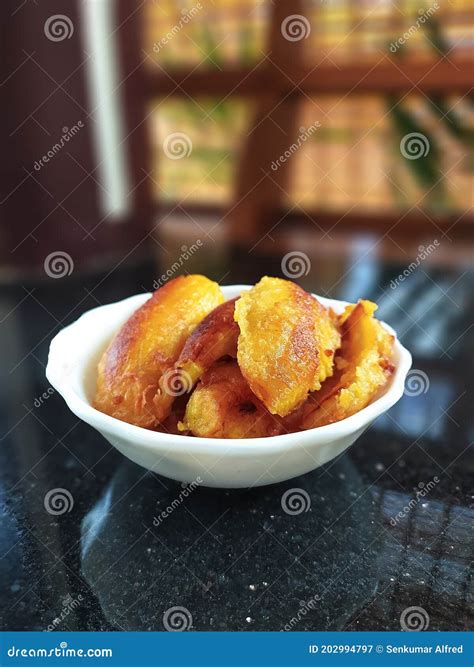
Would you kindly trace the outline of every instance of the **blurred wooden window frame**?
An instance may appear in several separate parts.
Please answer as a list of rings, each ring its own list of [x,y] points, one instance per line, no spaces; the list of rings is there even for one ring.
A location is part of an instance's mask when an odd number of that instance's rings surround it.
[[[396,60],[388,55],[375,65],[371,63],[356,63],[339,67],[325,64],[313,67],[304,62],[302,41],[290,42],[282,36],[281,23],[288,15],[305,15],[305,0],[275,0],[271,3],[266,56],[252,68],[225,68],[221,70],[203,71],[198,68],[178,71],[166,71],[158,66],[154,68],[142,62],[141,45],[130,39],[126,24],[131,20],[137,24],[137,9],[130,0],[118,0],[119,41],[125,73],[129,73],[125,97],[129,123],[143,124],[144,119],[138,116],[155,96],[184,96],[188,98],[206,95],[216,95],[224,97],[250,95],[258,102],[254,126],[244,146],[238,170],[235,199],[228,211],[216,211],[232,226],[234,239],[245,246],[269,233],[277,220],[310,220],[322,229],[341,225],[344,230],[354,229],[387,231],[399,225],[411,232],[436,228],[463,237],[472,234],[472,216],[468,215],[449,215],[432,219],[428,213],[417,210],[407,213],[368,217],[343,212],[339,214],[319,214],[315,211],[286,215],[281,202],[288,182],[292,162],[285,163],[276,172],[268,173],[273,156],[284,152],[296,137],[298,104],[307,96],[320,94],[389,93],[404,95],[411,93],[465,94],[472,89],[474,60],[472,56],[440,58],[434,61],[412,62],[408,59]],[[149,145],[137,147],[132,164],[135,182],[144,183],[140,189],[150,206],[152,205],[150,189],[143,181],[144,170],[139,155],[149,155]],[[145,135],[142,128],[137,135],[142,141]],[[201,207],[192,206],[189,211],[199,211]],[[274,131],[277,125],[283,132]],[[147,204],[140,198],[142,206]]]

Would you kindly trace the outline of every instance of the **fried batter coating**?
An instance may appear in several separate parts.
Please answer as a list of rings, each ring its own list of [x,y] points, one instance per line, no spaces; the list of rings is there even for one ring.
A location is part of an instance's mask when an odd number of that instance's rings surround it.
[[[237,357],[237,341],[240,329],[234,319],[234,307],[236,299],[232,299],[218,306],[201,321],[188,338],[175,366],[183,385],[190,391],[205,371],[211,367],[214,362],[225,356]]]
[[[394,369],[391,361],[393,338],[372,315],[377,307],[373,302],[360,300],[357,305],[348,306],[340,318],[342,334],[342,345],[335,358],[335,374],[325,382],[320,390],[311,395],[301,409],[298,430],[312,428],[339,421],[366,407],[388,381]]]
[[[234,316],[240,328],[237,357],[240,368],[251,389],[271,413],[283,416],[287,415],[305,401],[309,392],[320,388],[322,381],[332,374],[334,353],[340,344],[340,336],[336,323],[329,312],[316,299],[294,283],[277,278],[264,277],[249,291],[244,293],[236,303]]]
[[[179,276],[156,291],[149,300],[134,313],[122,327],[113,339],[99,362],[96,394],[94,404],[97,409],[120,420],[146,428],[153,428],[168,416],[175,396],[180,395],[180,388],[176,386],[173,367],[189,335],[200,321],[225,299],[218,284],[200,275]]]
[[[277,417],[270,414],[265,407],[251,391],[235,360],[215,365],[205,373],[193,392],[188,402],[183,423],[178,425],[181,431],[190,431],[193,435],[203,437],[230,438],[250,438],[276,435],[282,432],[282,427]]]

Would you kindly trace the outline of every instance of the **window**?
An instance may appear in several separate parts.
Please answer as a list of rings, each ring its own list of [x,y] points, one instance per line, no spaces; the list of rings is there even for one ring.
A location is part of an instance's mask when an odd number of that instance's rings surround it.
[[[471,85],[474,12],[468,0],[455,0],[447,5],[434,2],[423,7],[411,0],[395,4],[382,0],[333,0],[329,3],[311,0],[238,1],[218,0],[149,2],[144,8],[144,46],[151,111],[149,118],[153,143],[153,192],[156,201],[185,206],[199,204],[238,211],[243,204],[251,234],[268,226],[271,213],[338,215],[361,222],[364,215],[380,216],[386,225],[403,218],[406,224],[435,217],[440,225],[468,224],[466,212],[472,205],[474,166],[469,156],[474,129],[472,99],[468,96]],[[182,133],[193,146],[184,159],[169,158],[163,148],[168,136]],[[406,136],[422,134],[419,159],[404,155]]]

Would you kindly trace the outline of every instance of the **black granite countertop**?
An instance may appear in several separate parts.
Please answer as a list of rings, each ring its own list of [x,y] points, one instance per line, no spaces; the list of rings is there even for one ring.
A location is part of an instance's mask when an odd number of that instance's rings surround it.
[[[433,630],[463,630],[472,624],[472,549],[473,415],[472,314],[474,307],[473,274],[452,268],[418,271],[393,290],[389,283],[404,267],[362,259],[356,272],[334,285],[331,296],[353,300],[363,295],[380,303],[379,317],[392,325],[413,354],[416,372],[407,393],[389,413],[380,417],[349,451],[316,471],[281,484],[249,490],[196,489],[162,523],[153,520],[181,492],[181,484],[148,472],[127,460],[90,427],[78,420],[45,380],[44,371],[49,343],[56,331],[88,309],[151,288],[158,269],[150,262],[97,275],[15,283],[4,287],[1,296],[2,444],[0,451],[0,625],[1,629],[121,630],[162,630],[165,611],[181,606],[191,629],[200,630],[353,630],[400,629],[404,622],[419,622]],[[281,275],[280,259],[268,257],[245,265],[237,261],[224,283],[253,281],[264,273]],[[304,489],[312,501],[309,510],[293,516],[282,511],[281,495],[290,488]],[[58,487],[70,493],[69,511],[53,516],[45,510],[45,495]],[[322,294],[316,270],[301,281],[306,288]],[[192,269],[213,275],[207,266]]]

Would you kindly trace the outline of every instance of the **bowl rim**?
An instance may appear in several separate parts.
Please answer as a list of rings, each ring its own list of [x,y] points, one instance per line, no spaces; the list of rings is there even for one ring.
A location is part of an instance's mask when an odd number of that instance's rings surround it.
[[[343,420],[322,426],[296,432],[256,438],[215,438],[164,433],[147,429],[119,420],[96,409],[86,400],[77,394],[61,371],[63,343],[83,325],[85,320],[93,318],[98,311],[117,309],[128,301],[141,305],[150,297],[152,293],[140,293],[121,300],[89,309],[73,322],[59,331],[51,340],[46,371],[46,376],[51,385],[62,397],[72,412],[79,418],[100,431],[143,446],[155,446],[161,450],[165,444],[167,449],[187,450],[191,447],[198,453],[199,446],[208,446],[212,448],[222,448],[223,444],[247,451],[252,450],[267,451],[272,448],[280,449],[288,445],[304,447],[305,444],[326,444],[352,434],[358,430],[369,425],[372,421],[395,404],[402,397],[406,375],[411,368],[412,360],[410,352],[401,344],[393,328],[384,322],[379,320],[386,330],[394,336],[394,350],[398,358],[392,378],[384,392],[367,406]],[[252,285],[236,284],[220,286],[226,299],[232,298],[236,293],[250,289]],[[326,306],[337,307],[348,305],[346,301],[328,298],[312,294],[317,299]],[[84,368],[86,362],[82,362],[80,368]]]

